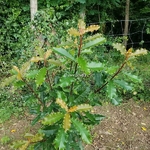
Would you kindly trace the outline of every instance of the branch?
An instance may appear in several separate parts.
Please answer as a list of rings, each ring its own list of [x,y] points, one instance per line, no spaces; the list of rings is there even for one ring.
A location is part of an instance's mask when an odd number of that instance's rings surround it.
[[[109,82],[110,81],[116,77],[121,71],[126,63],[126,61],[124,61],[124,62],[114,75],[107,81],[98,89],[94,92],[97,93],[101,91]]]

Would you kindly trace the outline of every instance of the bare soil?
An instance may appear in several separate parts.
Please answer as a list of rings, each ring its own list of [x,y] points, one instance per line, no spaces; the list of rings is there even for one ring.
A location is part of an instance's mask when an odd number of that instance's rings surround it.
[[[114,106],[110,104],[107,103],[100,107],[95,107],[94,109],[95,113],[98,113],[106,116],[106,117],[99,125],[95,126],[92,130],[93,142],[91,145],[87,145],[85,146],[85,150],[150,150],[150,103],[140,102],[136,102],[132,100],[130,100],[118,106]],[[29,132],[33,133],[37,131],[38,127],[38,126],[31,127],[30,123],[33,118],[32,117],[27,115],[27,116],[19,120],[16,118],[12,118],[8,121],[2,124],[0,124],[0,138],[1,138],[6,135],[8,135],[11,139],[10,143],[4,145],[0,144],[0,150],[10,150],[9,146],[8,146],[12,141],[20,139],[23,139],[25,132]]]

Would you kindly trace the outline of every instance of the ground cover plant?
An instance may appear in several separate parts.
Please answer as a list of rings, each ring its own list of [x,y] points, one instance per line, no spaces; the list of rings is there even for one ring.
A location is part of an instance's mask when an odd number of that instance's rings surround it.
[[[143,49],[138,49],[134,51],[132,48],[128,50],[122,45],[118,43],[113,43],[113,47],[122,55],[122,60],[121,65],[113,65],[104,60],[99,62],[100,48],[98,54],[95,50],[98,45],[102,45],[106,42],[106,38],[101,34],[87,35],[90,33],[99,30],[99,25],[92,25],[87,27],[83,20],[79,20],[78,23],[77,28],[70,28],[66,37],[60,44],[55,47],[48,45],[47,50],[45,47],[41,47],[40,44],[35,47],[33,56],[29,60],[18,67],[13,65],[14,74],[3,82],[2,81],[1,88],[13,83],[13,90],[23,90],[23,97],[27,102],[31,113],[38,115],[32,122],[33,125],[40,122],[42,126],[38,133],[34,135],[30,133],[25,133],[26,140],[18,141],[13,143],[12,148],[21,150],[30,149],[42,149],[46,150],[61,149],[59,150],[68,149],[83,149],[82,140],[89,145],[92,141],[91,135],[87,126],[98,124],[105,117],[102,115],[92,113],[93,106],[102,104],[99,98],[100,92],[109,98],[113,104],[117,105],[122,101],[118,91],[122,88],[126,91],[132,90],[132,84],[137,83],[142,81],[136,76],[131,74],[127,68],[120,77],[119,75],[124,67],[128,66],[136,56],[147,54],[147,50]],[[126,82],[126,79],[130,80],[130,83]],[[41,42],[39,38],[39,43]]]

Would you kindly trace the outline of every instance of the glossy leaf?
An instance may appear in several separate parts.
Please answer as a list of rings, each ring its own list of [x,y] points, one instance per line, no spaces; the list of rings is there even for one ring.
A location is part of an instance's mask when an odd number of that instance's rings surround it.
[[[36,85],[39,86],[44,82],[47,71],[48,70],[44,67],[40,69],[36,77]]]
[[[93,124],[91,125],[99,124],[101,120],[102,121],[105,117],[105,116],[98,114],[92,114],[89,112],[85,112],[85,116],[84,118],[85,120],[83,121],[87,124]]]
[[[99,71],[104,69],[104,65],[103,64],[99,62],[100,63],[94,62],[90,62],[92,63],[88,63],[88,65],[87,65],[89,69],[94,70],[99,70]]]
[[[126,50],[125,46],[119,43],[113,43],[113,47],[116,49],[118,50],[116,51],[120,51],[121,54],[124,55],[126,54]]]
[[[147,54],[147,50],[142,48],[141,49],[137,49],[135,52],[131,53],[130,57],[143,55]]]
[[[124,72],[125,75],[132,81],[136,83],[138,82],[141,83],[142,81],[139,77],[130,73]]]
[[[116,89],[112,80],[107,84],[107,89],[108,97],[111,99],[116,96]]]
[[[56,101],[56,102],[59,106],[67,111],[68,111],[68,107],[66,103],[61,99],[57,98]]]
[[[43,119],[42,124],[47,125],[53,125],[54,124],[64,117],[64,114],[63,114],[59,112],[55,113],[52,113],[47,116]]]
[[[91,143],[91,137],[90,133],[83,124],[83,123],[80,122],[74,119],[72,119],[72,122],[77,131],[79,132],[82,138],[82,140],[89,144]]]
[[[101,37],[99,38],[98,38],[88,42],[89,43],[85,43],[82,48],[85,49],[95,46],[99,44],[101,44],[105,43],[106,39],[102,37]]]
[[[42,58],[37,56],[38,57],[33,57],[31,58],[31,62],[36,62],[36,63],[45,59]]]
[[[91,110],[92,106],[91,106],[88,104],[80,104],[82,105],[77,105],[77,111],[87,111]]]
[[[31,77],[32,79],[35,78],[38,73],[38,70],[33,70],[29,71],[26,75],[26,77],[30,79]]]
[[[91,32],[96,31],[101,27],[98,25],[90,25],[90,26],[86,28],[86,32]]]
[[[59,54],[68,58],[74,61],[75,61],[75,58],[68,52],[64,49],[62,48],[58,48],[54,47],[53,50]]]
[[[86,60],[85,60],[81,57],[78,58],[78,63],[81,68],[81,70],[85,72],[87,74],[89,74],[89,69],[87,68],[87,64]]]
[[[59,86],[63,88],[71,85],[72,81],[73,83],[74,81],[75,80],[73,76],[66,76],[68,77],[64,77],[60,78],[60,81]]]
[[[112,98],[111,100],[112,104],[117,105],[118,105],[123,101],[121,99],[116,96],[117,97]]]
[[[117,84],[118,85],[128,91],[128,90],[132,90],[132,88],[128,83],[123,80],[114,80],[115,84],[116,82]]]
[[[63,125],[63,129],[64,127],[65,132],[70,129],[71,126],[70,113],[66,113],[64,116]]]
[[[59,150],[65,150],[66,137],[66,133],[65,133],[64,129],[60,129],[57,134],[55,140],[54,139],[55,148]]]
[[[58,60],[50,59],[48,59],[48,62],[51,64],[58,66],[62,66],[62,62]]]
[[[72,28],[68,30],[68,34],[75,36],[80,36],[80,34],[76,29]]]

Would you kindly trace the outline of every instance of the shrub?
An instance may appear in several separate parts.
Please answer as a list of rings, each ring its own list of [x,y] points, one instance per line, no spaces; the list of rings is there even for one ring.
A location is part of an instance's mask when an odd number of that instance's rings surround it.
[[[148,53],[145,49],[141,49],[134,52],[130,49],[126,51],[125,47],[118,43],[113,44],[114,49],[116,49],[120,52],[124,59],[120,66],[110,64],[106,61],[99,62],[99,58],[100,52],[97,53],[96,45],[103,45],[106,41],[102,34],[97,34],[90,36],[86,36],[86,33],[99,30],[99,26],[93,25],[86,27],[85,23],[81,20],[78,21],[78,29],[70,28],[68,31],[69,36],[65,36],[66,42],[62,41],[59,45],[50,48],[46,50],[44,48],[37,45],[35,49],[35,55],[28,61],[24,63],[21,67],[12,66],[16,73],[2,83],[1,87],[7,86],[8,84],[13,82],[15,88],[25,89],[31,92],[24,92],[26,101],[28,101],[31,112],[36,114],[37,116],[32,122],[33,125],[39,121],[42,125],[42,127],[36,135],[26,134],[27,141],[18,141],[13,144],[14,148],[26,149],[33,144],[35,149],[61,149],[59,150],[68,149],[82,149],[82,144],[81,139],[89,145],[92,141],[88,126],[98,124],[104,117],[103,115],[92,113],[93,106],[102,104],[99,98],[100,92],[101,92],[110,99],[113,104],[118,105],[121,101],[121,99],[117,93],[117,89],[122,88],[127,91],[132,89],[131,85],[124,80],[127,78],[134,82],[138,82],[140,80],[135,75],[130,74],[128,70],[122,74],[126,77],[122,79],[118,77],[115,78],[128,63],[133,58],[139,55]]]

